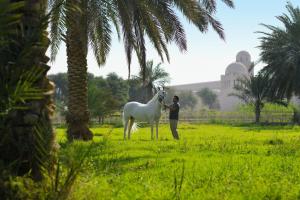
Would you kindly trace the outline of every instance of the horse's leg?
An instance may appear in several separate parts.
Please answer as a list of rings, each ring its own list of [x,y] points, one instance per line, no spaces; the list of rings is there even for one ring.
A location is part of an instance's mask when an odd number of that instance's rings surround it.
[[[154,140],[153,131],[153,122],[151,122],[151,140]]]
[[[126,135],[127,127],[129,119],[130,118],[125,118],[124,125],[124,140],[126,140]]]
[[[156,138],[158,141],[158,127],[159,121],[156,121]]]
[[[131,130],[134,123],[134,119],[135,118],[131,117],[129,122],[128,133],[128,139],[130,139],[131,134]]]

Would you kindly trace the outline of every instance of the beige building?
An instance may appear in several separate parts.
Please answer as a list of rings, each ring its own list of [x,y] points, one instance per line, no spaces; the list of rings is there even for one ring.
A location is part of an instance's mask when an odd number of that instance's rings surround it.
[[[246,51],[240,51],[236,57],[236,61],[228,65],[225,71],[225,74],[221,75],[220,79],[219,81],[203,82],[190,84],[178,85],[170,86],[176,91],[190,91],[197,92],[204,88],[208,88],[214,91],[218,95],[218,99],[220,104],[220,109],[223,111],[231,111],[235,109],[237,105],[242,103],[237,97],[229,96],[230,93],[234,92],[233,87],[237,79],[245,76],[248,77],[253,74],[253,68],[251,69],[252,62],[250,54]]]

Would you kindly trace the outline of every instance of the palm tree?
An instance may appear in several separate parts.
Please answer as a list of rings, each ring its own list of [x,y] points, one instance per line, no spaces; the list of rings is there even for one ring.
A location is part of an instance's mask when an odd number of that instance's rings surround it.
[[[260,117],[261,111],[264,106],[265,103],[270,100],[269,95],[270,97],[269,90],[269,80],[264,74],[260,73],[258,75],[249,77],[245,77],[237,80],[236,84],[234,86],[235,91],[236,89],[236,93],[231,93],[230,96],[235,96],[237,97],[246,103],[254,106],[255,118],[255,122],[258,123],[260,122]]]
[[[32,178],[39,181],[42,177],[42,167],[45,167],[53,150],[54,135],[50,119],[54,106],[51,97],[54,91],[54,85],[47,79],[46,74],[50,67],[46,64],[49,59],[45,54],[49,43],[46,30],[47,26],[46,7],[47,1],[14,1],[0,0],[0,7],[0,70],[1,89],[0,132],[1,143],[0,146],[1,155],[0,157],[1,163],[13,169],[13,173],[17,175],[31,174]],[[3,103],[8,105],[9,110],[2,106]],[[10,22],[17,18],[19,22]]]
[[[260,48],[261,50],[261,60],[267,64],[267,66],[263,68],[263,71],[270,76],[272,82],[271,86],[277,93],[290,98],[294,93],[298,95],[300,94],[300,53],[300,11],[299,7],[295,8],[289,2],[286,7],[288,11],[289,15],[285,14],[276,18],[284,24],[284,28],[276,27],[269,25],[263,25],[271,31],[271,33],[261,32],[264,36],[260,38],[261,40]]]
[[[146,102],[150,100],[154,95],[154,92],[159,88],[157,87],[162,87],[167,83],[169,83],[170,79],[168,72],[167,72],[161,67],[161,63],[157,64],[154,68],[154,62],[152,61],[147,61],[145,71],[145,80],[143,83],[143,76],[144,76],[142,71],[140,71],[138,76],[134,76],[134,79],[138,79],[141,84],[141,91],[143,92],[142,97],[143,95],[143,101]]]
[[[300,53],[300,11],[299,7],[295,7],[289,2],[286,7],[288,11],[288,14],[284,14],[276,18],[284,25],[284,28],[276,27],[269,25],[263,25],[271,31],[271,33],[261,32],[264,36],[260,38],[261,40],[261,45],[259,46],[261,50],[261,60],[267,64],[267,66],[263,68],[264,73],[268,74],[270,77],[271,84],[270,86],[272,90],[271,94],[276,98],[280,98],[282,99],[287,98],[289,101],[294,94],[299,95],[300,93]],[[294,112],[294,122],[300,123],[299,117],[299,111],[297,107],[293,106]]]
[[[69,138],[91,139],[92,135],[88,127],[89,116],[87,102],[87,83],[86,78],[87,64],[86,57],[89,43],[92,48],[99,66],[105,64],[107,54],[109,53],[111,44],[112,25],[116,28],[119,38],[122,33],[127,59],[130,78],[130,68],[132,53],[134,50],[138,58],[143,76],[145,82],[146,57],[145,36],[149,38],[162,60],[164,60],[164,55],[169,61],[169,54],[167,48],[167,44],[174,41],[181,51],[186,51],[186,41],[184,29],[177,16],[175,9],[179,10],[182,14],[202,32],[206,32],[210,24],[223,40],[224,38],[223,28],[220,23],[212,17],[216,11],[216,0],[209,1],[205,0],[196,1],[194,0],[167,0],[163,1],[149,0],[104,0],[100,1],[96,0],[66,0],[62,7],[52,14],[51,36],[53,44],[52,47],[52,59],[56,55],[61,39],[65,38],[67,46],[69,91],[69,105],[68,103],[69,114],[67,118],[68,126],[68,134]],[[49,2],[51,7],[61,4],[61,0],[53,0]],[[230,7],[234,7],[232,0],[221,0]],[[69,9],[70,4],[81,11],[74,9]]]

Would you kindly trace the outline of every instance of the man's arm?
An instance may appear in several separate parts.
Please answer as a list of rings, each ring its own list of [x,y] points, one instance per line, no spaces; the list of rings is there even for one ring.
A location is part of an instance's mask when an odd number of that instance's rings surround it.
[[[164,107],[164,109],[170,108],[171,107],[165,104],[163,105]]]
[[[165,105],[167,104],[163,105],[166,107],[164,108],[167,108],[171,110],[172,111],[176,110],[177,108],[172,105]]]

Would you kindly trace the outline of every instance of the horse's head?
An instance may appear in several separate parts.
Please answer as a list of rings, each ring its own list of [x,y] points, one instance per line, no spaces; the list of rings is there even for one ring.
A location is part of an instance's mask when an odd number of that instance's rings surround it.
[[[159,90],[157,94],[158,94],[158,100],[161,104],[162,100],[163,102],[166,97],[166,91],[162,90]]]

